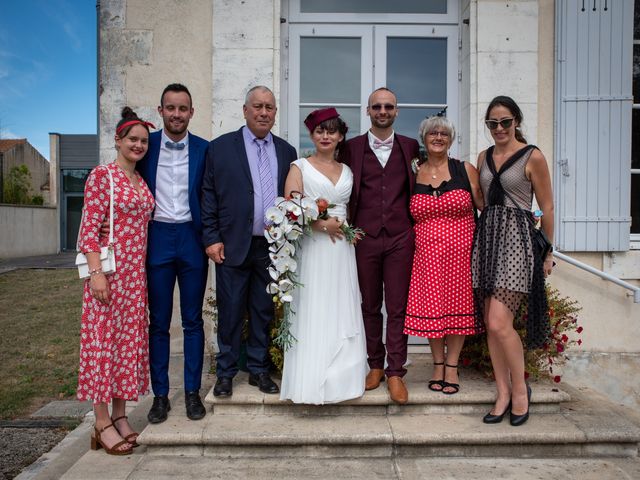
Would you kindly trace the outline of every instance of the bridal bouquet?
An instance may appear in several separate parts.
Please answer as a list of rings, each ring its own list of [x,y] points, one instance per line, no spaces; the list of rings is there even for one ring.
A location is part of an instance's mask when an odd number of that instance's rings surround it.
[[[347,242],[354,245],[359,241],[365,236],[365,232],[360,228],[351,226],[343,222],[340,227],[341,230]],[[329,218],[328,211],[329,208],[335,207],[335,204],[329,204],[326,199],[321,198],[316,201],[319,212],[318,219],[325,219],[325,220]]]
[[[296,272],[297,266],[295,254],[301,238],[311,227],[311,223],[318,219],[319,212],[316,202],[298,192],[293,192],[290,198],[279,197],[275,198],[275,205],[267,210],[265,215],[269,223],[264,234],[270,245],[269,252],[271,263],[268,270],[272,280],[267,287],[267,291],[272,297],[278,311],[282,310],[284,314],[279,326],[277,334],[273,341],[277,345],[284,350],[288,349],[296,339],[290,332],[291,323],[290,319],[291,307],[293,289],[298,285]]]
[[[316,201],[297,192],[293,192],[289,198],[279,197],[275,198],[275,205],[267,210],[265,215],[269,223],[264,234],[270,245],[269,252],[271,263],[268,269],[272,281],[267,285],[267,292],[271,295],[277,311],[283,311],[282,318],[273,341],[279,347],[283,350],[287,350],[296,340],[290,331],[291,323],[290,316],[295,313],[291,308],[293,290],[297,287],[303,286],[297,281],[297,266],[296,253],[303,235],[310,233],[312,223],[317,220],[329,218],[328,209],[335,206],[323,198]],[[361,229],[342,224],[341,229],[347,241],[354,244],[365,235]]]

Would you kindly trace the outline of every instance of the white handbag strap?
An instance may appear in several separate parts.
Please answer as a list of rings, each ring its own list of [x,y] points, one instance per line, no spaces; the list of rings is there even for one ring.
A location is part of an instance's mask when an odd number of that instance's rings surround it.
[[[114,215],[113,210],[114,206],[113,197],[113,193],[114,187],[112,174],[110,169],[107,166],[107,171],[109,176],[110,182],[110,199],[109,204],[110,202],[109,226],[110,224],[109,233],[109,246],[113,246],[114,241],[113,236],[113,219]]]
[[[110,184],[110,192],[109,201],[110,205],[109,222],[110,227],[109,230],[109,245],[112,246],[113,244],[113,191],[114,187],[112,174],[107,165],[105,167],[109,176]],[[80,231],[81,231],[86,211],[83,205],[80,226]],[[76,251],[80,251],[79,247],[80,233],[79,231],[77,238],[76,247]]]

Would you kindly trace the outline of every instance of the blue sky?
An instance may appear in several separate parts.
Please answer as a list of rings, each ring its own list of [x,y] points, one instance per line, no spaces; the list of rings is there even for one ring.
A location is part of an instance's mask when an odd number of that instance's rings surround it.
[[[0,138],[26,138],[44,157],[49,158],[49,132],[72,134],[93,134],[97,133],[96,78],[96,0],[0,0]]]

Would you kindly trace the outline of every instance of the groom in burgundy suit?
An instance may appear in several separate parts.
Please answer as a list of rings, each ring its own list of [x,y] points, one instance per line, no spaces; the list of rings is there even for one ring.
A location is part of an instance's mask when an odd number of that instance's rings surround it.
[[[363,229],[367,235],[356,245],[356,256],[370,371],[366,379],[366,390],[376,389],[386,374],[391,400],[402,405],[408,401],[408,393],[402,377],[407,373],[404,365],[407,355],[407,337],[403,332],[414,247],[414,236],[409,209],[409,203],[415,180],[410,161],[418,156],[419,148],[417,140],[394,133],[392,126],[398,114],[396,95],[384,86],[374,91],[369,97],[367,111],[371,121],[371,128],[367,133],[349,140],[340,159],[353,170],[353,187],[349,205],[350,223]],[[383,327],[382,305],[383,291],[387,314],[386,351],[387,367],[385,371],[385,346],[382,341]]]

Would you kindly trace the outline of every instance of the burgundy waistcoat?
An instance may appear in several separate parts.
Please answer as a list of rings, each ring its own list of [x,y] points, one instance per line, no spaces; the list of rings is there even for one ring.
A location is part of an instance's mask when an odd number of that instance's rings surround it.
[[[377,237],[383,229],[392,237],[412,228],[409,210],[409,189],[406,166],[398,142],[394,142],[390,157],[384,169],[367,142],[365,146],[357,213],[353,221],[354,225],[363,229],[368,236]]]

